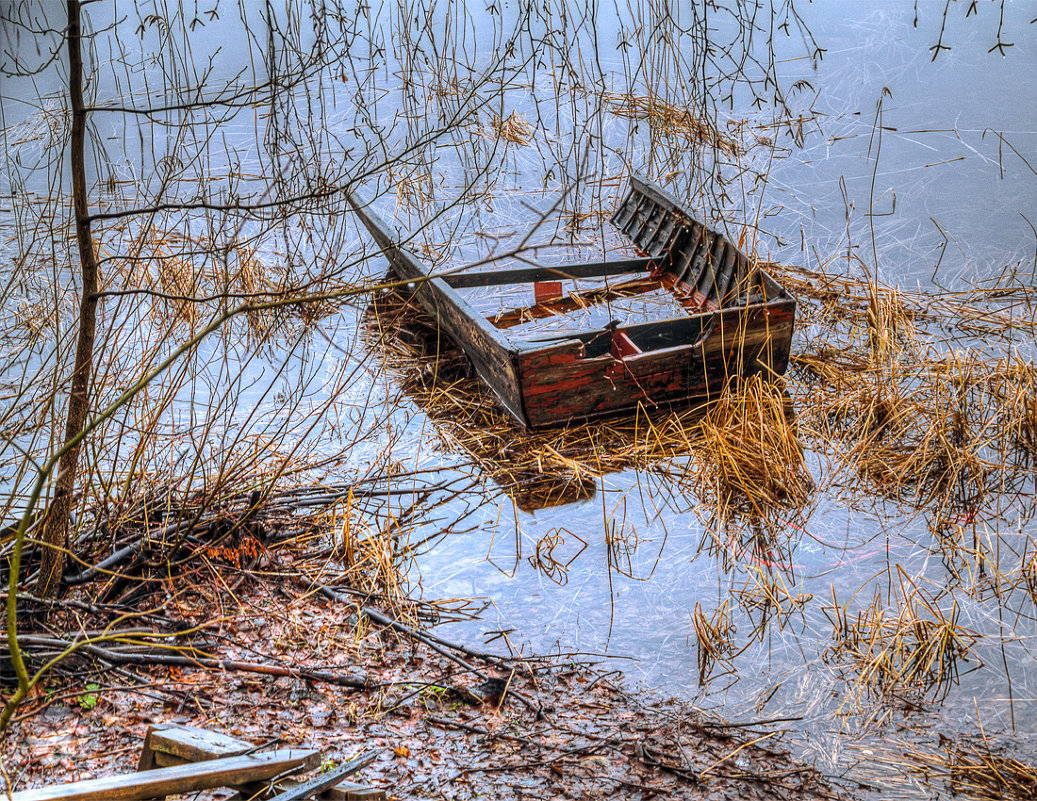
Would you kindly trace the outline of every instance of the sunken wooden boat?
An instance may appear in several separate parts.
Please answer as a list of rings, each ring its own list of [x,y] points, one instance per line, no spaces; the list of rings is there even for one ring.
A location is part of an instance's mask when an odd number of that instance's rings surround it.
[[[478,375],[514,419],[526,427],[546,427],[628,411],[640,406],[650,409],[671,404],[707,401],[717,396],[732,378],[760,373],[778,378],[786,370],[794,324],[796,300],[725,237],[701,224],[669,192],[635,175],[611,221],[636,249],[636,258],[542,267],[436,272],[400,242],[405,241],[363,203],[350,195],[350,203],[390,263],[390,272],[406,283],[444,332],[466,353]],[[491,315],[468,295],[473,289],[511,298]],[[591,308],[607,315],[604,323],[582,327],[566,317],[587,318]],[[656,304],[626,316],[622,302],[632,300]],[[542,323],[561,320],[554,330]]]

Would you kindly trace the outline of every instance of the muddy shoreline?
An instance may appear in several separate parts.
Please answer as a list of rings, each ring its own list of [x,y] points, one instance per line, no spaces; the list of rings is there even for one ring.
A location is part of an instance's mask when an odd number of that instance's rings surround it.
[[[74,658],[65,672],[34,692],[2,739],[3,790],[21,790],[134,770],[148,725],[178,723],[202,727],[268,746],[306,746],[321,750],[326,764],[342,761],[368,748],[383,747],[383,755],[356,779],[386,792],[387,798],[593,798],[604,792],[615,798],[843,799],[853,797],[849,787],[838,787],[810,767],[796,762],[782,747],[776,723],[724,725],[675,700],[660,700],[622,688],[617,675],[571,656],[488,658],[436,641],[434,631],[409,622],[386,627],[351,611],[348,596],[303,590],[282,578],[247,579],[231,597],[217,572],[212,583],[180,592],[166,605],[206,632],[206,656],[221,659],[225,667],[104,666],[87,656]],[[283,667],[295,675],[277,676],[236,665]],[[192,798],[230,798],[229,789]]]

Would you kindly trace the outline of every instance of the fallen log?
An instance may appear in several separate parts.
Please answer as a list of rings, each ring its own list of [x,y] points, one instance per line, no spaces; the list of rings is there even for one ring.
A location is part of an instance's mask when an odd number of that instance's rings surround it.
[[[245,672],[315,681],[362,690],[368,689],[372,686],[368,678],[362,675],[275,665],[268,665],[229,659],[177,655],[162,653],[115,650],[88,643],[77,643],[56,638],[27,635],[18,640],[24,645],[39,645],[79,650],[111,665],[162,666],[224,670],[234,672]],[[0,637],[0,649],[7,646],[6,638]]]

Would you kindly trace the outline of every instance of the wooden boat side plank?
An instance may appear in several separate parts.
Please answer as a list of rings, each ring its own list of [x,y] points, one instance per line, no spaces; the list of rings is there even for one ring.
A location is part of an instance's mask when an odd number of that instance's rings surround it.
[[[477,373],[495,394],[508,412],[521,422],[525,422],[526,418],[515,363],[515,351],[504,345],[493,327],[465,303],[440,279],[431,279],[419,283],[415,291],[415,296],[429,312],[433,314],[444,332],[465,352]]]
[[[530,424],[536,427],[565,423],[570,420],[594,418],[643,404],[649,406],[688,399],[696,400],[714,395],[736,374],[748,376],[757,372],[782,373],[787,365],[794,320],[794,300],[742,309],[726,309],[704,317],[715,317],[709,334],[698,344],[683,344],[648,351],[626,359],[616,359],[608,355],[589,359],[574,358],[579,348],[570,343],[564,358],[548,349],[520,353],[518,363],[525,393],[525,408]]]
[[[656,205],[647,224],[641,232],[635,243],[641,251],[647,254],[651,254],[657,247],[657,243],[660,233],[668,219],[672,218],[673,215],[661,206]]]
[[[390,228],[373,212],[348,194],[348,200],[389,260],[393,270],[400,278],[414,282],[414,293],[419,302],[435,317],[445,333],[465,352],[478,374],[494,393],[507,411],[523,424],[527,424],[515,362],[515,350],[506,336],[495,328],[472,308],[462,297],[441,278],[429,277],[430,272],[417,257],[395,242]]]
[[[703,272],[706,268],[715,239],[712,232],[702,225],[700,235],[697,241],[693,255],[688,267],[678,279],[684,284],[689,295],[694,293],[702,277]]]
[[[735,264],[737,269],[733,273],[729,288],[744,284],[751,269],[748,258],[726,236],[707,227],[692,217],[675,197],[660,187],[635,174],[630,177],[628,198],[619,206],[622,210],[634,202],[640,207],[647,205],[664,208],[678,220],[694,226],[697,234],[700,226],[705,230],[704,239],[711,244],[716,236],[723,239],[727,247],[733,248],[738,254]],[[687,276],[680,276],[681,266],[680,258],[687,259],[689,254],[681,255],[686,246],[674,247],[677,243],[677,233],[669,242],[675,273],[686,283],[692,283],[687,280]],[[696,279],[702,276],[697,264],[690,274]],[[776,283],[775,287],[781,295],[788,293]],[[777,297],[768,287],[767,297]],[[690,255],[695,256],[694,250]]]
[[[661,225],[662,221],[666,214],[665,210],[656,205],[649,205],[646,213],[635,231],[630,237],[634,243],[643,250],[643,246],[648,240],[655,224]]]
[[[638,206],[642,201],[641,196],[628,193],[628,194],[617,210],[611,216],[610,220],[619,230],[624,230],[632,217],[636,214]]]
[[[705,239],[705,227],[693,220],[689,226],[689,233],[677,257],[673,260],[671,268],[675,287],[686,283],[691,272],[693,262],[699,252],[704,245]]]
[[[631,229],[636,223],[639,214],[643,206],[646,204],[647,200],[643,195],[637,194],[638,195],[630,194],[618,212],[614,215],[612,219],[617,228],[628,236]]]

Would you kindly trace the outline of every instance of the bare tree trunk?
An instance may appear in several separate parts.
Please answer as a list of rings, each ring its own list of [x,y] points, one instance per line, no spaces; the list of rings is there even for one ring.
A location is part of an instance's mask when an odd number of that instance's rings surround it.
[[[83,99],[83,70],[81,46],[80,0],[67,0],[68,27],[66,32],[68,52],[69,91],[72,119],[69,145],[75,225],[81,270],[82,290],[75,364],[70,384],[64,443],[68,444],[85,426],[89,410],[89,395],[93,366],[98,280],[98,265],[91,234],[85,171],[85,139],[86,111]],[[42,535],[44,545],[37,591],[43,598],[59,593],[78,468],[80,444],[76,443],[65,452],[60,460],[52,497]]]

